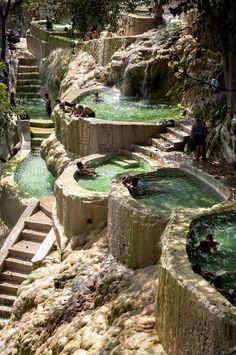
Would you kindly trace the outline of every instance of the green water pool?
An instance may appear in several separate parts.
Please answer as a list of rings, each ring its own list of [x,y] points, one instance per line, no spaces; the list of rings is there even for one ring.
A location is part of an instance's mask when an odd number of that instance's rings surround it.
[[[200,218],[192,222],[190,226],[190,230],[187,236],[188,245],[187,249],[190,260],[192,264],[200,264],[203,271],[209,271],[221,277],[222,281],[222,287],[225,289],[233,289],[236,293],[236,259],[235,255],[236,249],[236,217],[235,213],[224,213],[226,214],[213,215]],[[199,243],[201,241],[205,239],[208,233],[212,234],[215,240],[219,242],[219,247],[216,251],[212,251],[207,253],[193,253],[194,249]],[[236,296],[231,298],[230,301],[236,306]]]
[[[108,89],[109,90],[99,91],[99,95],[103,101],[96,103],[94,100],[94,92],[85,95],[77,99],[76,102],[88,106],[94,110],[96,114],[96,118],[106,120],[117,121],[150,122],[161,121],[165,121],[171,119],[177,120],[181,118],[182,110],[176,106],[173,106],[165,104],[160,104],[147,100],[138,100],[132,97],[122,96],[119,91]]]
[[[53,31],[58,32],[64,32],[65,27],[68,27],[66,28],[71,29],[71,25],[69,24],[63,24],[53,23]],[[46,28],[46,24],[47,23],[41,25],[45,30]]]
[[[153,208],[159,208],[165,210],[170,210],[178,208],[208,208],[215,204],[223,201],[223,197],[221,196],[213,189],[208,185],[194,176],[178,168],[163,168],[156,172],[152,172],[141,177],[147,184],[147,188],[137,194],[133,194],[133,197],[146,206]]]
[[[48,196],[53,194],[53,190],[54,186],[55,178],[47,169],[46,165],[44,161],[41,157],[39,149],[35,149],[28,154],[25,159],[20,162],[17,167],[15,172],[14,179],[21,189],[30,195],[34,197]]]
[[[25,110],[29,113],[30,119],[39,120],[45,120],[51,119],[46,112],[45,108],[45,104],[44,100],[39,98],[35,98],[35,99],[26,100],[23,104],[22,106],[24,110]]]
[[[108,158],[104,163],[99,163],[93,162],[86,166],[92,167],[96,169],[97,176],[86,176],[76,175],[75,178],[83,188],[91,191],[104,192],[108,192],[109,190],[111,179],[117,174],[123,173],[125,172],[129,173],[131,171],[144,172],[150,170],[147,165],[134,159],[129,156],[123,155],[118,155]]]

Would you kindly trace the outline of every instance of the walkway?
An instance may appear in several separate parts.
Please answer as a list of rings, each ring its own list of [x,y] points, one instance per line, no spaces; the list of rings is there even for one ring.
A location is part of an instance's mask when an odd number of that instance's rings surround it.
[[[32,270],[37,267],[53,246],[55,239],[54,233],[52,227],[52,211],[55,201],[55,197],[47,197],[40,200],[32,199],[32,200],[7,238],[0,252],[0,265],[1,269],[0,278],[0,329],[4,326],[10,317],[13,305],[17,297],[17,291],[23,281],[27,279]]]

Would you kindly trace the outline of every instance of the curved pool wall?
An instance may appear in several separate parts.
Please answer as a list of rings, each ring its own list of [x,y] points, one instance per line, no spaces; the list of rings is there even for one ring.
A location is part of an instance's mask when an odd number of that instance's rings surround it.
[[[108,203],[108,237],[110,250],[114,257],[119,261],[134,269],[152,264],[158,261],[160,258],[162,248],[161,245],[161,238],[164,231],[173,212],[170,210],[164,210],[157,208],[151,208],[144,205],[140,202],[132,197],[126,188],[122,185],[119,177],[112,180]],[[226,192],[221,194],[225,200],[230,197],[227,189],[225,190],[220,182],[209,177],[208,184],[218,191],[222,188]],[[198,174],[200,175],[205,183],[208,175],[199,170]]]
[[[121,149],[128,150],[132,150],[133,144],[145,145],[150,137],[155,137],[160,133],[164,133],[167,125],[151,123],[145,123],[109,121],[98,120],[94,118],[85,118],[69,117],[69,114],[64,114],[57,105],[53,113],[54,118],[56,137],[64,146],[67,152],[75,153],[80,156],[84,156],[98,153],[101,154],[115,152],[119,151]]]
[[[31,197],[20,188],[15,181],[14,178],[15,171],[19,163],[24,160],[28,153],[29,152],[23,151],[19,151],[15,156],[4,165],[0,179],[0,195],[1,199],[0,208],[0,214],[2,218],[6,224],[9,228],[13,228],[14,226],[25,209],[31,198]]]
[[[72,245],[81,245],[86,242],[91,230],[99,230],[107,225],[108,201],[108,192],[96,192],[87,190],[81,187],[75,178],[76,170],[77,172],[75,161],[70,165],[68,166],[56,181],[55,186],[56,207],[54,211],[54,223],[56,230],[57,238],[62,249],[67,244],[69,240],[72,240]],[[95,154],[84,158],[83,159],[83,163],[94,162],[97,164],[106,162],[114,154],[104,155]],[[152,168],[151,164],[148,159],[142,160],[136,154],[132,154],[126,151],[121,151],[116,153],[128,155],[134,159],[143,162]]]
[[[183,210],[173,212],[171,219],[164,233],[162,241],[162,254],[160,262],[160,274],[158,286],[157,305],[156,315],[158,334],[163,347],[168,354],[177,355],[186,355],[190,354],[199,355],[222,355],[227,353],[235,347],[236,341],[236,308],[231,304],[205,280],[200,276],[192,272],[191,267],[186,251],[186,236],[192,221],[203,216],[231,212],[235,213],[236,205],[229,202],[225,202],[220,205],[216,205],[209,209]]]

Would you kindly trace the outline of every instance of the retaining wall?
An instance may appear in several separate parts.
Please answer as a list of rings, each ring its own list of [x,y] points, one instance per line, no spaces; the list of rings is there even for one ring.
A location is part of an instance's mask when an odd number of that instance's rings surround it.
[[[54,111],[54,118],[56,134],[57,139],[62,143],[67,151],[83,156],[99,153],[101,154],[115,152],[121,149],[132,150],[132,144],[138,144],[143,145],[147,144],[149,137],[156,137],[158,133],[162,133],[165,132],[165,125],[150,123],[120,122],[99,120],[92,118],[77,118],[74,116],[70,118],[69,114],[65,114],[57,107]]]
[[[156,316],[158,333],[161,342],[166,352],[173,355],[187,355],[191,354],[198,355],[222,355],[234,347],[236,343],[236,308],[231,304],[205,280],[200,276],[192,272],[186,251],[186,236],[188,232],[190,223],[192,220],[203,215],[223,212],[231,210],[235,211],[235,205],[227,202],[217,205],[210,210],[180,211],[173,213],[171,220],[164,234],[161,260],[160,275],[158,287],[157,308]]]

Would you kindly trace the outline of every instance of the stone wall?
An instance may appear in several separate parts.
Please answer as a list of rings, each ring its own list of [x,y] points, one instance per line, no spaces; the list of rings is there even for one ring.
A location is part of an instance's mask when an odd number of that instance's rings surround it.
[[[164,235],[160,274],[158,290],[156,320],[157,318],[157,327],[161,342],[166,352],[173,355],[203,355],[221,354],[225,353],[235,346],[236,342],[236,308],[232,305],[206,281],[200,276],[193,273],[186,252],[186,235],[189,229],[190,222],[199,216],[214,213],[218,213],[224,211],[235,210],[235,204],[223,203],[214,207],[210,210],[180,211],[174,213]]]
[[[99,153],[108,153],[115,152],[121,149],[131,150],[133,144],[147,144],[149,137],[156,137],[157,134],[165,131],[165,125],[150,123],[121,122],[107,121],[90,118],[77,118],[74,116],[70,118],[68,114],[64,114],[58,107],[54,111],[54,118],[56,134],[57,139],[62,143],[67,151],[78,154],[78,156],[84,156]]]
[[[123,14],[121,20],[121,26],[120,31],[122,31],[125,36],[133,36],[139,34],[141,34],[149,30],[154,28],[154,17],[148,16],[141,16],[133,14]]]
[[[130,193],[126,187],[122,185],[120,177],[112,180],[108,203],[108,229],[109,249],[113,256],[119,261],[132,268],[138,268],[153,264],[159,260],[161,253],[161,237],[166,227],[170,214],[169,212],[148,208],[131,197]]]
[[[110,62],[111,58],[115,52],[121,48],[125,48],[136,40],[136,37],[126,36],[127,37],[119,36],[101,38],[97,40],[84,41],[78,40],[74,40],[67,37],[69,33],[63,32],[49,32],[42,28],[38,22],[32,22],[30,25],[30,29],[26,36],[27,40],[27,47],[30,52],[36,57],[39,62],[44,58],[48,56],[53,50],[60,48],[70,48],[77,52],[81,50],[84,51],[93,56],[98,64],[104,66]]]
[[[108,193],[97,193],[83,189],[75,179],[74,176],[77,171],[75,161],[72,165],[68,166],[56,181],[55,186],[56,208],[54,215],[54,223],[57,230],[57,238],[61,247],[66,244],[68,240],[72,240],[72,245],[76,246],[79,245],[83,245],[87,240],[89,233],[94,229],[103,228],[107,223],[107,205]]]

